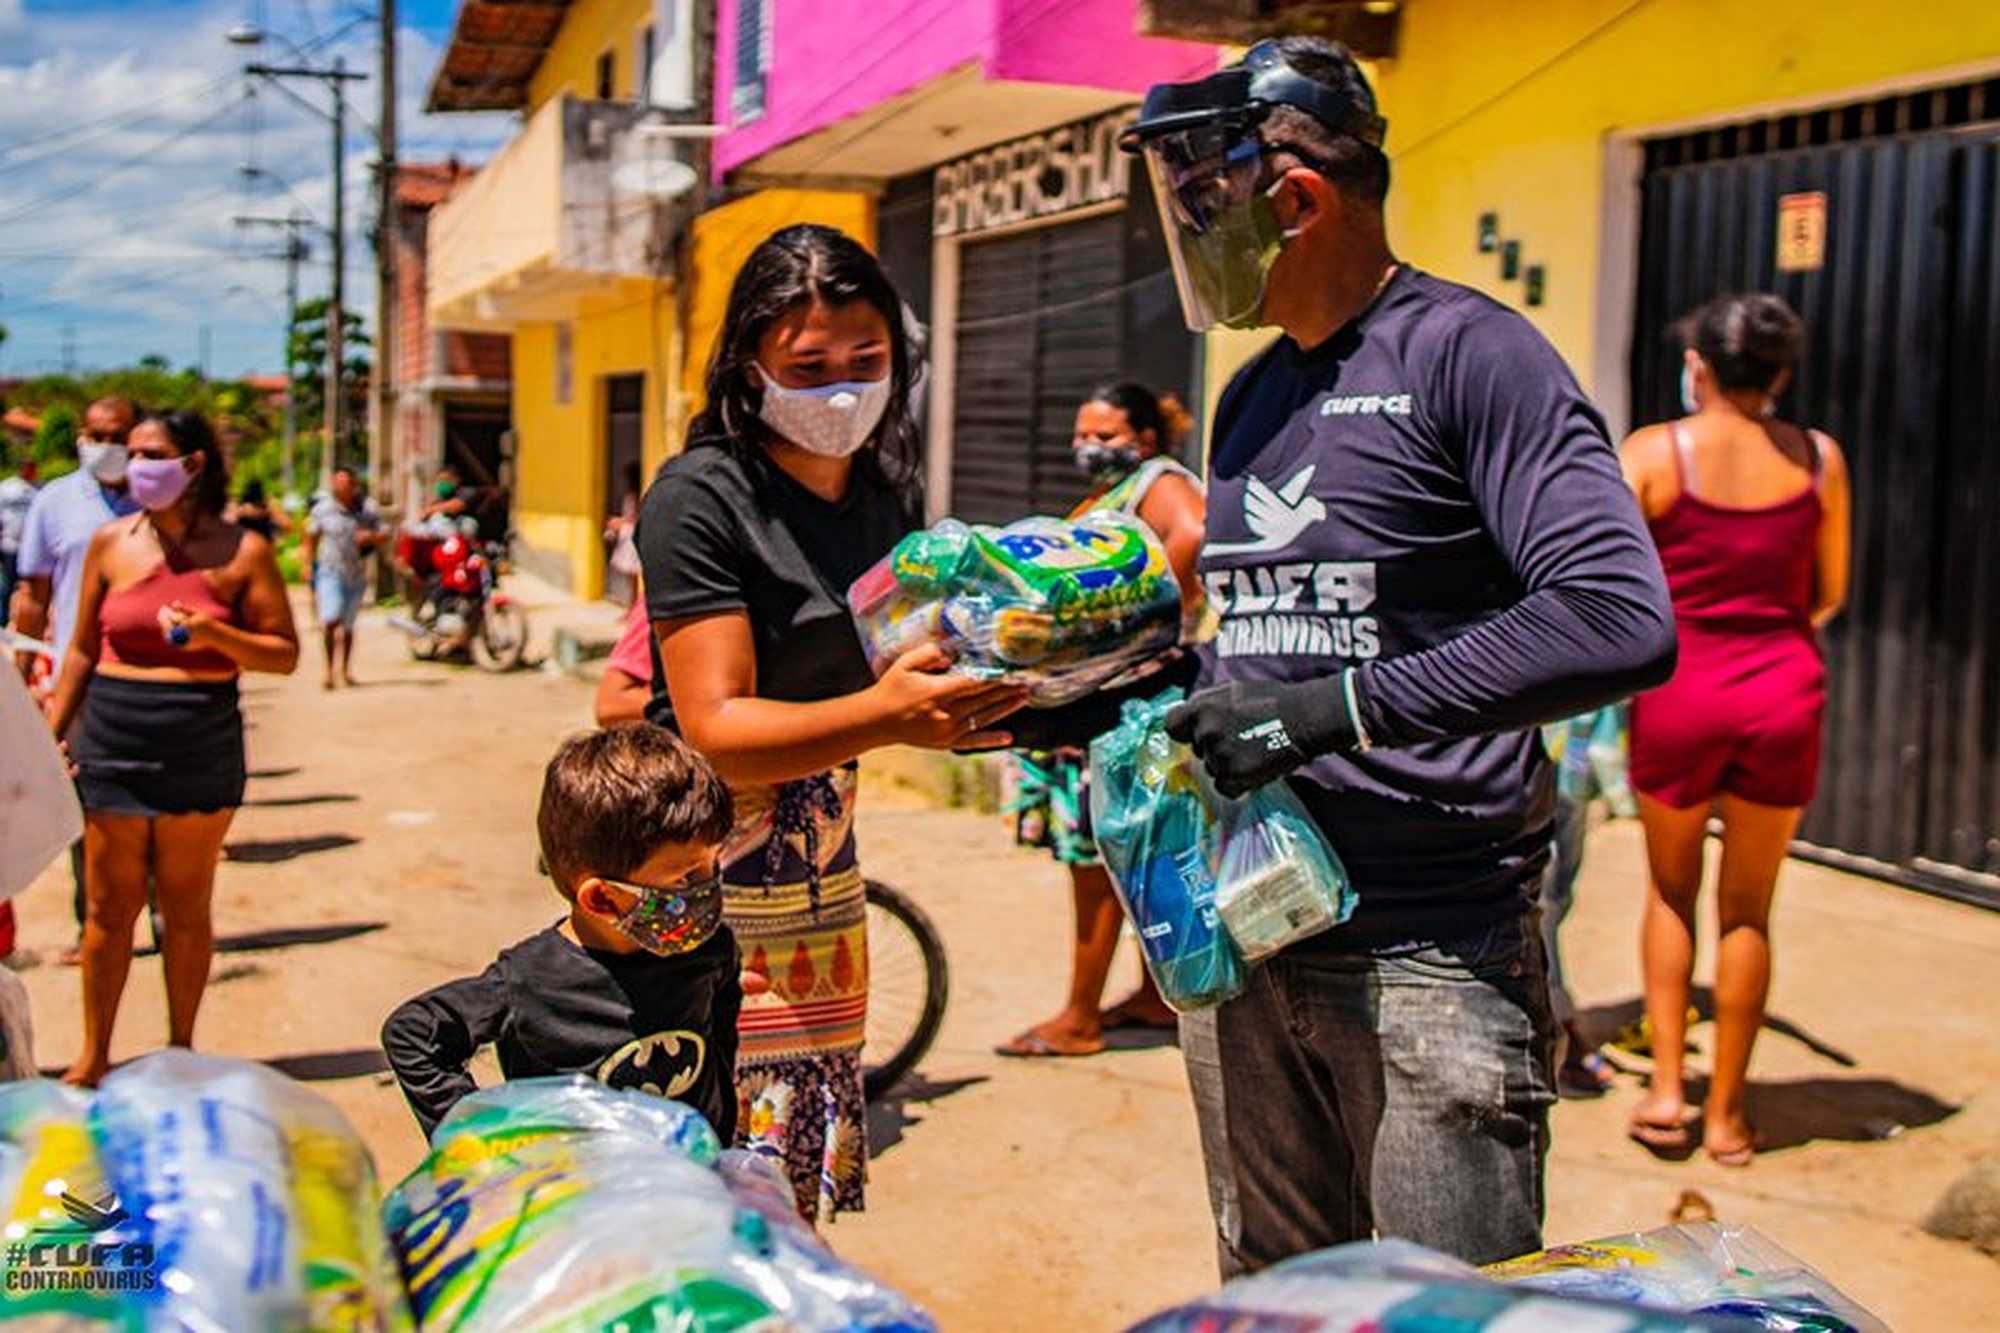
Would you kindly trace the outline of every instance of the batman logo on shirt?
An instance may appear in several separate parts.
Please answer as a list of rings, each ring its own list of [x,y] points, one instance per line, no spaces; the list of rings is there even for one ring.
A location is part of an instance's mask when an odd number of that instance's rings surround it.
[[[596,1079],[609,1087],[641,1091],[669,1098],[678,1098],[695,1084],[703,1070],[706,1054],[706,1041],[701,1035],[686,1029],[661,1032],[629,1042],[604,1060],[596,1069]]]

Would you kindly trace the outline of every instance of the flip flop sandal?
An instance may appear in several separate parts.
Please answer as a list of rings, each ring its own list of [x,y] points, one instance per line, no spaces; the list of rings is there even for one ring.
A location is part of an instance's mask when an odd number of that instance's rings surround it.
[[[1058,1049],[1044,1038],[1028,1030],[1018,1035],[1009,1042],[994,1048],[995,1054],[1007,1058],[1021,1059],[1068,1058],[1085,1058],[1102,1053],[1102,1046],[1090,1050],[1078,1051],[1066,1051]]]
[[[1755,1157],[1763,1147],[1762,1137],[1753,1130],[1750,1141],[1738,1146],[1722,1150],[1706,1149],[1707,1155],[1716,1165],[1733,1169],[1745,1168],[1751,1165]]]

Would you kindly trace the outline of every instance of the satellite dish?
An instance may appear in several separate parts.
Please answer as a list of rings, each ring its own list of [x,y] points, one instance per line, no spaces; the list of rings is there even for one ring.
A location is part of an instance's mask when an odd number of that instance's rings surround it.
[[[659,201],[668,201],[680,198],[691,192],[699,182],[695,170],[677,159],[665,157],[649,158],[642,157],[627,162],[615,168],[612,174],[612,186],[621,193],[640,196]]]

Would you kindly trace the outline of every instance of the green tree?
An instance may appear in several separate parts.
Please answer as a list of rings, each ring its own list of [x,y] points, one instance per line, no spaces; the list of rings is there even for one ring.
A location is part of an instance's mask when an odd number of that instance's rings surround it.
[[[170,368],[170,362],[166,356],[157,353],[153,353],[140,357],[137,363],[138,369],[165,372]]]
[[[68,405],[56,404],[43,413],[31,445],[31,450],[42,476],[49,479],[73,471],[76,465],[75,439],[78,428],[78,416]]]
[[[293,376],[291,388],[302,438],[323,422],[325,410],[325,376],[328,300],[316,297],[300,304],[288,338],[288,357]],[[342,385],[345,401],[346,438],[340,443],[339,456],[344,462],[365,459],[365,429],[370,368],[370,340],[358,315],[350,310],[343,312],[343,356]]]

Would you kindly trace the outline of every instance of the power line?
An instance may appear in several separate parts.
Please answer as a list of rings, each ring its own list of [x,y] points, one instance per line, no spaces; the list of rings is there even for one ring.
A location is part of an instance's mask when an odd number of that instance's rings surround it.
[[[8,164],[20,166],[62,155],[85,143],[101,138],[145,117],[157,108],[182,99],[204,96],[225,86],[236,77],[233,73],[198,86],[170,93],[132,108],[90,121],[75,124],[0,146],[0,159],[6,159],[22,149],[54,140],[63,140],[75,135],[82,135],[71,142],[59,143],[42,153]]]
[[[171,132],[146,148],[89,177],[39,198],[20,203],[0,214],[0,222],[11,221],[40,211],[90,190],[99,188],[110,178],[157,155],[162,151],[192,136],[237,107],[244,98],[240,97],[223,104],[207,115],[177,131]]]

